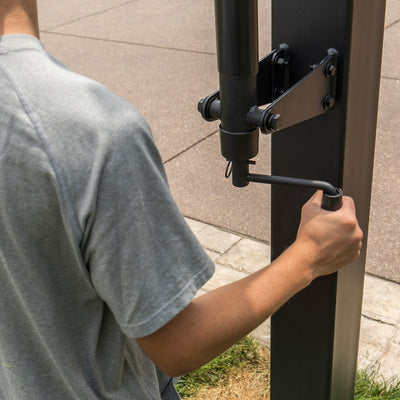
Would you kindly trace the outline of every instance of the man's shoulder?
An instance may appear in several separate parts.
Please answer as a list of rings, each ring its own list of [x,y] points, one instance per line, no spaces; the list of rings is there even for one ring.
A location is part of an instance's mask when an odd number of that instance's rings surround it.
[[[45,138],[55,145],[59,145],[64,151],[76,151],[80,154],[82,148],[87,156],[94,151],[106,151],[108,148],[118,146],[122,152],[126,144],[139,140],[148,139],[152,140],[151,130],[142,114],[132,105],[99,82],[71,70],[49,56],[48,65],[48,75],[38,72],[35,87],[28,90],[29,102],[43,129]]]
[[[100,83],[70,69],[46,51],[42,44],[36,38],[20,35],[3,39],[0,43],[8,51],[1,63],[7,75],[2,79],[7,79],[20,99],[19,108],[23,108],[30,116],[43,125],[43,129],[51,134],[52,139],[65,139],[87,134],[104,135],[115,137],[117,133],[123,134],[125,127],[129,126],[131,130],[136,126],[142,130],[150,131],[144,119],[135,107],[124,100]]]

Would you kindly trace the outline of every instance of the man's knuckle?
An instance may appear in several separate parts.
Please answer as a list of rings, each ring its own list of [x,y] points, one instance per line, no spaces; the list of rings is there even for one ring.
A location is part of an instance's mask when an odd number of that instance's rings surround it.
[[[351,216],[344,216],[342,220],[342,226],[345,231],[353,231],[356,229],[357,225],[357,221],[355,217]]]

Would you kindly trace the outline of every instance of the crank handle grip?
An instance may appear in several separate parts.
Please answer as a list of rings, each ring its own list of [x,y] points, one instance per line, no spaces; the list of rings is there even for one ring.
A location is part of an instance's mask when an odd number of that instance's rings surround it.
[[[342,206],[342,202],[343,190],[339,188],[336,188],[336,194],[331,194],[324,192],[323,195],[322,203],[321,207],[325,210],[331,211],[335,211],[341,208]]]

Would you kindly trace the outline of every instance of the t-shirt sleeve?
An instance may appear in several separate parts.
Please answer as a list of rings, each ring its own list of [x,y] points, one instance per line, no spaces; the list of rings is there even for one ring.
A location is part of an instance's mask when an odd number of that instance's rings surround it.
[[[123,124],[119,132],[115,133],[100,158],[98,172],[92,180],[96,181],[91,196],[94,205],[85,230],[84,255],[95,289],[111,310],[124,333],[129,337],[134,338],[146,336],[159,329],[188,305],[199,288],[210,278],[214,271],[214,265],[190,230],[171,196],[161,159],[152,139],[150,131],[143,118],[137,117],[130,123]]]

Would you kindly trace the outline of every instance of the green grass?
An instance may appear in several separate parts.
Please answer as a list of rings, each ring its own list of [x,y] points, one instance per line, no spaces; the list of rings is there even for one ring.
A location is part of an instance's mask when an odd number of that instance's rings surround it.
[[[385,380],[381,377],[378,376],[376,372],[362,370],[357,373],[355,393],[354,400],[391,400],[400,399],[400,381],[394,378],[390,380]]]
[[[214,387],[223,382],[231,371],[251,363],[259,359],[258,345],[255,341],[248,337],[246,337],[218,357],[199,369],[190,374],[183,376],[176,385],[178,391],[182,399],[189,399],[196,394],[199,389],[205,386],[208,387]]]
[[[189,400],[195,396],[199,389],[215,387],[222,384],[227,381],[228,374],[234,374],[236,370],[246,367],[250,365],[260,363],[260,357],[259,345],[253,339],[246,337],[224,353],[198,370],[188,375],[183,376],[176,386],[183,400]],[[375,372],[360,370],[357,374],[354,400],[400,400],[400,380],[397,379],[385,380]],[[267,364],[265,368],[270,368]]]

